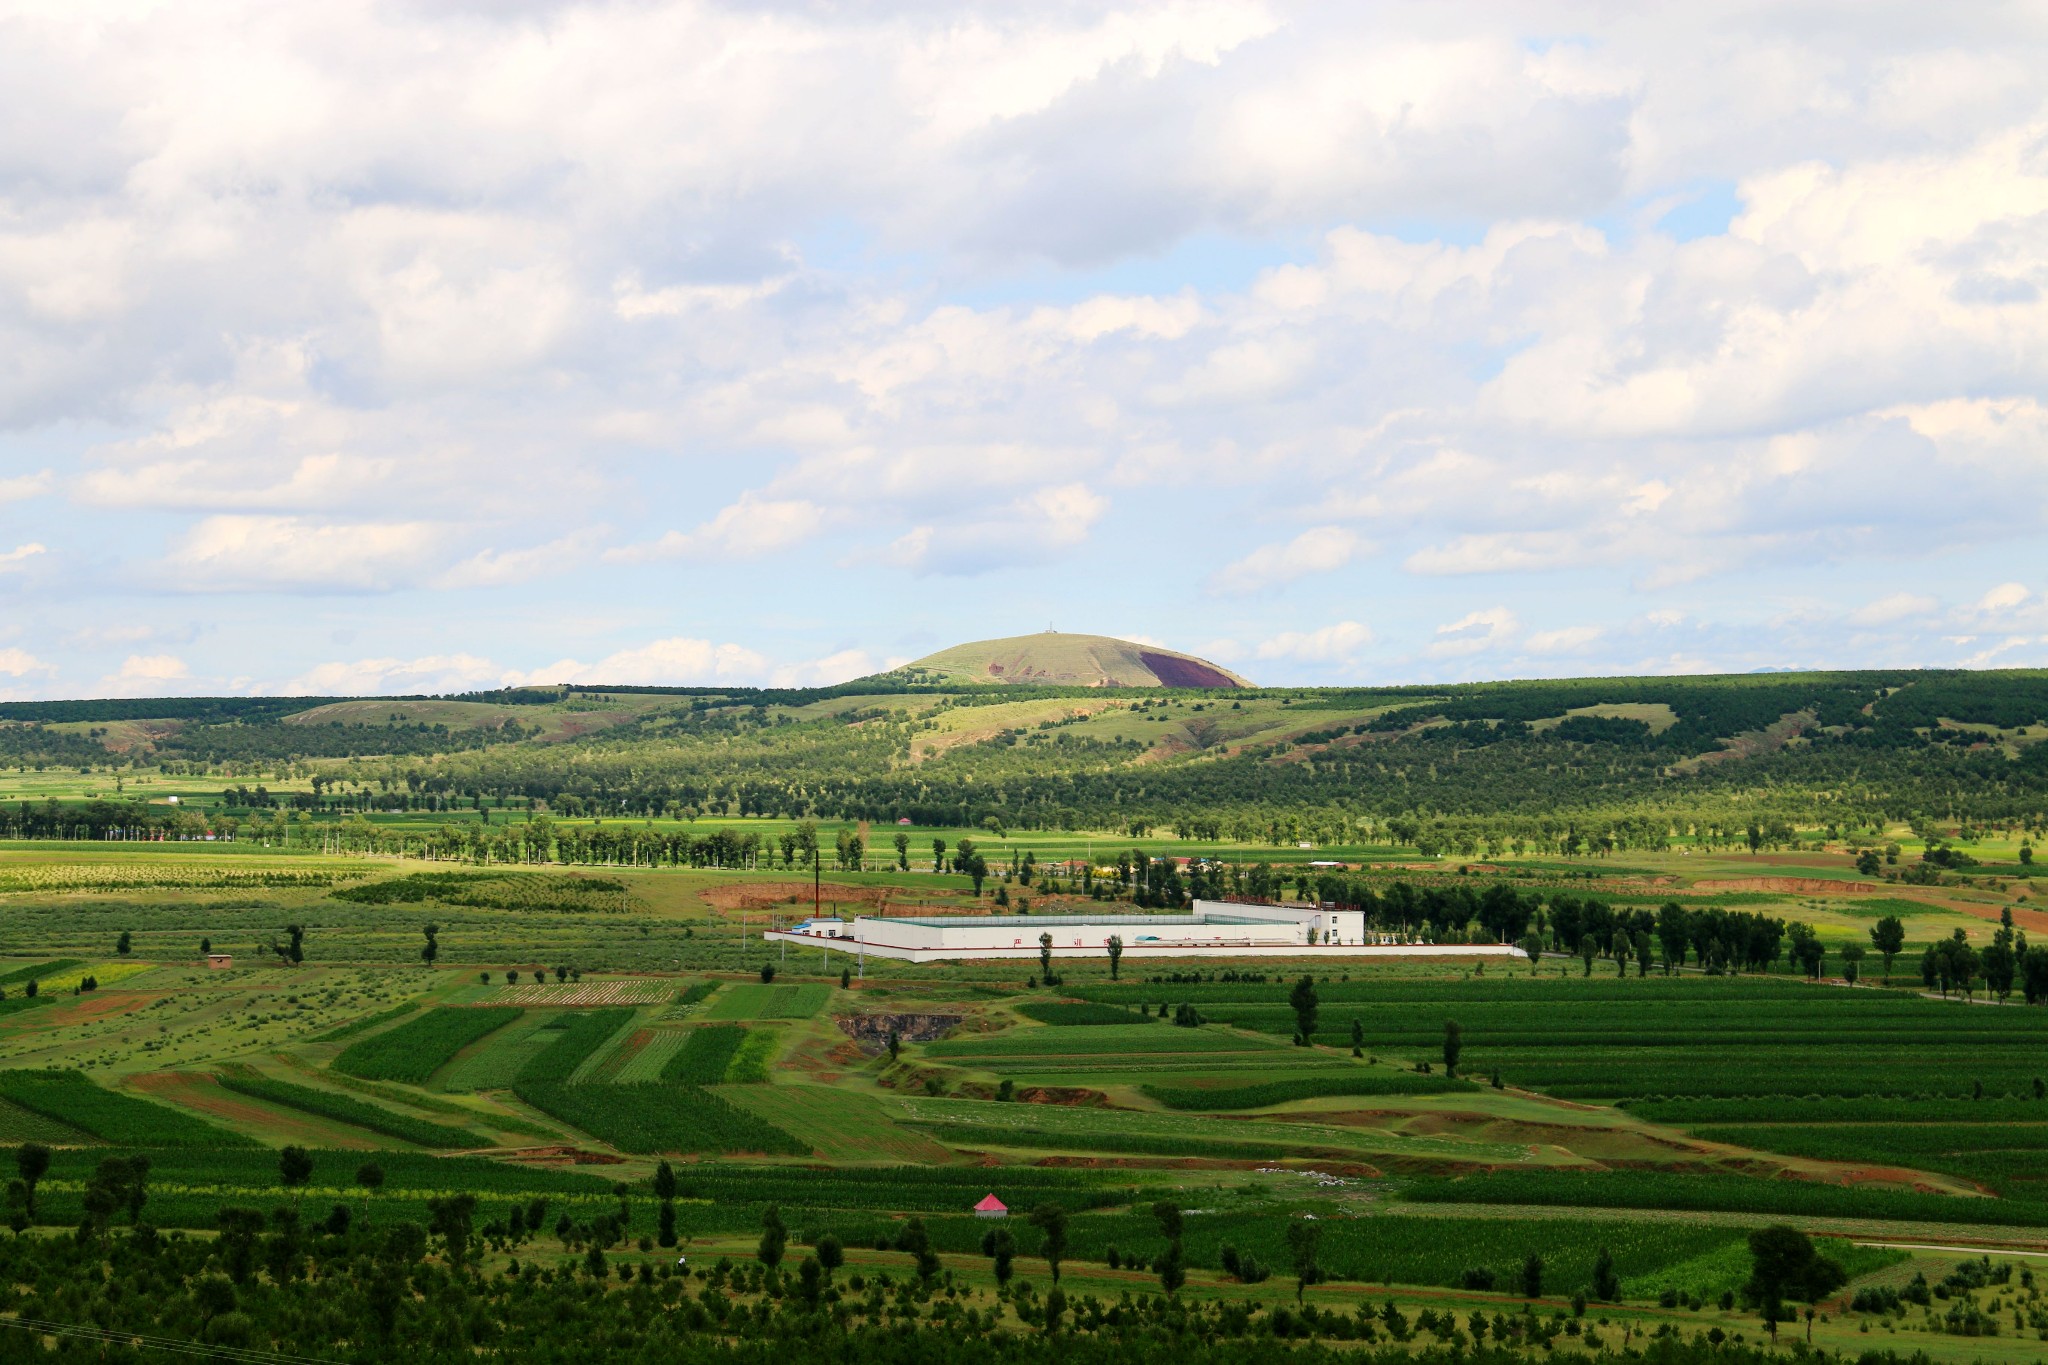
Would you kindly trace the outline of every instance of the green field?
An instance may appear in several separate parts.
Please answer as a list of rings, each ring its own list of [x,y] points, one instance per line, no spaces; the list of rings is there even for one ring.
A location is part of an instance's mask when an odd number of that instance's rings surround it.
[[[668,1219],[693,1265],[750,1264],[770,1204],[793,1235],[793,1264],[827,1231],[849,1249],[841,1304],[864,1304],[849,1278],[909,1274],[904,1222],[917,1217],[966,1304],[1021,1329],[1042,1297],[996,1297],[972,1204],[995,1192],[1036,1296],[1049,1287],[1033,1207],[1068,1209],[1067,1279],[1078,1303],[1156,1291],[1160,1200],[1182,1208],[1186,1305],[1293,1312],[1288,1231],[1315,1216],[1320,1273],[1305,1305],[1412,1296],[1558,1333],[1605,1251],[1621,1297],[1586,1316],[1758,1332],[1753,1305],[1717,1306],[1748,1279],[1750,1230],[1774,1219],[1826,1236],[2026,1249],[2048,1234],[2048,1102],[2035,1091],[2048,1012],[1929,998],[1901,961],[1893,989],[1808,985],[1781,960],[1758,972],[1619,973],[1608,953],[1476,970],[1457,960],[1261,964],[1259,980],[1235,980],[1224,961],[1153,964],[1112,981],[1103,962],[1061,962],[1060,984],[1029,984],[1037,964],[869,964],[840,987],[841,958],[766,955],[757,938],[768,916],[807,913],[807,891],[773,870],[602,867],[579,889],[527,870],[469,882],[459,861],[412,872],[292,851],[145,849],[11,846],[0,852],[23,887],[0,933],[34,933],[46,952],[8,964],[0,1013],[0,1141],[54,1148],[34,1220],[71,1232],[102,1161],[150,1155],[147,1223],[211,1235],[223,1206],[284,1207],[323,1227],[341,1204],[362,1238],[444,1217],[446,1196],[469,1192],[479,1264],[589,1281],[588,1253],[663,1282],[654,1162],[671,1161],[681,1193]],[[1988,944],[2001,901],[1961,887],[1830,899],[1769,889],[1784,865],[1646,851],[1592,870],[1536,857],[1500,878],[1392,867],[1369,876],[1384,905],[1473,906],[1499,885],[1550,915],[1653,915],[1675,887],[1690,908],[1809,919],[1838,947],[1892,912],[1928,935],[1955,927]],[[1959,1254],[1828,1243],[1859,1286],[1952,1276]],[[945,911],[972,909],[967,877],[868,869],[837,880]],[[1964,1339],[1935,1321],[1891,1317],[1872,1333],[1949,1360]],[[1313,971],[1318,1011],[1310,1046],[1296,1046],[1292,987]],[[1544,1262],[1544,1305],[1524,1319],[1512,1293],[1531,1256]],[[288,923],[306,924],[304,966],[283,963],[263,945]],[[1836,1303],[1821,1331],[1837,1348],[1862,1346],[1858,1316]],[[236,967],[214,973],[192,960],[202,936],[236,949]],[[284,1146],[313,1151],[311,1180],[281,1184]],[[1225,1248],[1273,1274],[1248,1284],[1225,1272]],[[1946,1304],[1993,1303],[1994,1287],[1951,1287]],[[1444,1072],[1445,1021],[1459,1023],[1456,1075]],[[1014,903],[1050,890],[1001,877]],[[384,1166],[382,1187],[355,1185],[364,1162]],[[750,1280],[738,1304],[779,1302]],[[1163,1018],[1182,1004],[1199,1013],[1196,1028]],[[419,958],[431,922],[441,960]]]

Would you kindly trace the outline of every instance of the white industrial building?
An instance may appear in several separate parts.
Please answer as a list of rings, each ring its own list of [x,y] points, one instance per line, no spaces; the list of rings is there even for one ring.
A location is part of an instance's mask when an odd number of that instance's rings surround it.
[[[1055,956],[1106,956],[1112,936],[1121,939],[1125,959],[1207,956],[1238,958],[1317,955],[1518,957],[1519,950],[1503,945],[1441,945],[1369,927],[1361,911],[1308,904],[1250,904],[1196,900],[1188,914],[1146,914],[979,916],[864,916],[854,919],[816,917],[763,934],[768,941],[908,960],[1035,958],[1041,953],[1041,936],[1050,934]]]

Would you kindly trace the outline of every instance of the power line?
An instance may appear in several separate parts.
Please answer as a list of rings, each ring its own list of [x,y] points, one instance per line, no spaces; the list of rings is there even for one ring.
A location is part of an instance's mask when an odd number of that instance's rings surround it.
[[[159,1337],[86,1325],[60,1323],[30,1318],[0,1317],[0,1325],[34,1332],[40,1335],[60,1336],[165,1351],[171,1353],[249,1362],[253,1365],[332,1365],[331,1359],[300,1356],[257,1349],[209,1344],[177,1338]]]

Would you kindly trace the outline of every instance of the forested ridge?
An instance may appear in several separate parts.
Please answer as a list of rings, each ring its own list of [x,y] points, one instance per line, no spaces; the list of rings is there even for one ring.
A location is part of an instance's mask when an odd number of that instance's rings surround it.
[[[2038,810],[2048,789],[2048,672],[1989,673],[1903,671],[1574,680],[1386,688],[1216,692],[960,687],[876,691],[879,681],[812,690],[529,689],[443,700],[491,702],[488,724],[440,718],[319,721],[302,702],[38,703],[0,707],[0,761],[15,766],[162,766],[174,771],[251,772],[267,765],[316,779],[281,803],[327,810],[411,810],[510,802],[587,815],[784,815],[1034,828],[1172,829],[1187,837],[1331,836],[1406,820],[1446,830],[1485,821],[1502,837],[1554,843],[1576,828],[1649,831],[1676,826],[1739,830],[1746,820],[1780,813],[1850,826],[1886,819],[2012,820]],[[114,749],[99,729],[150,705],[175,724]],[[542,720],[565,713],[594,726],[541,738]],[[1044,715],[1017,720],[1019,701],[1044,703]],[[265,806],[244,784],[238,805]]]

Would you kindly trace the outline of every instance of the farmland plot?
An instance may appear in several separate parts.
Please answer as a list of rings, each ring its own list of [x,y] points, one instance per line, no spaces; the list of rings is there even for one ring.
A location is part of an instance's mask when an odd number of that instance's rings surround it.
[[[333,1061],[336,1069],[362,1078],[424,1084],[432,1074],[464,1048],[521,1017],[521,1011],[509,1009],[439,1007],[402,1025],[355,1041]]]
[[[1513,1163],[1527,1159],[1527,1149],[1512,1144],[1388,1133],[1372,1130],[1302,1123],[1273,1123],[1115,1110],[963,1100],[908,1098],[899,1102],[906,1120],[942,1136],[1079,1150],[1136,1151],[1170,1154],[1187,1151],[1252,1159],[1302,1152],[1353,1152],[1431,1160]]]
[[[621,1057],[617,1072],[602,1079],[624,1083],[635,1083],[662,1079],[669,1063],[686,1044],[689,1034],[687,1030],[671,1028],[653,1028],[639,1031],[646,1035],[645,1042]]]
[[[661,1004],[673,996],[673,987],[665,981],[635,980],[611,980],[564,983],[532,982],[494,988],[477,998],[473,1003],[530,1007],[594,1008]]]
[[[725,1100],[795,1136],[827,1161],[921,1163],[925,1165],[952,1161],[952,1153],[915,1130],[896,1125],[885,1102],[866,1093],[810,1085],[732,1085],[715,1091]]]
[[[177,1109],[105,1090],[78,1071],[0,1071],[0,1099],[111,1143],[143,1147],[185,1147],[212,1148],[254,1145],[245,1135],[202,1121]]]
[[[745,983],[729,987],[702,1016],[711,1020],[750,1020],[805,1019],[813,1016],[829,1001],[832,988],[824,984],[776,985]]]

